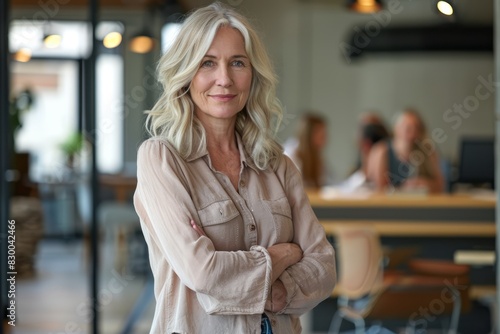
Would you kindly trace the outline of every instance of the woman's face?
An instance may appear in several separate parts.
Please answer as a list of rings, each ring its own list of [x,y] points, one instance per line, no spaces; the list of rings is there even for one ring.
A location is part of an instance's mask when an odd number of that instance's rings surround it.
[[[396,139],[401,140],[409,144],[415,143],[422,135],[422,131],[420,122],[418,118],[411,114],[405,114],[401,116],[401,119],[397,123],[394,132]]]
[[[245,50],[244,41],[243,37],[239,31],[230,27],[221,27],[218,31],[212,43],[190,85],[190,93],[195,106],[196,115],[202,120],[214,119],[229,119],[234,118],[244,107],[248,99],[252,78],[252,67]]]
[[[326,125],[324,124],[317,124],[313,126],[312,141],[313,146],[319,149],[321,149],[326,146],[327,142],[327,132]]]

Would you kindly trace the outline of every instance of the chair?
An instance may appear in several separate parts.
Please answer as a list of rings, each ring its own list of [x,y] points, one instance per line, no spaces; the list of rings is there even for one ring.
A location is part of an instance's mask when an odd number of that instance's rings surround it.
[[[384,258],[378,235],[373,228],[356,226],[339,229],[336,235],[339,267],[338,302],[338,309],[331,321],[329,333],[338,333],[343,319],[351,321],[355,326],[357,334],[365,333],[365,319],[408,319],[407,328],[407,333],[414,333],[418,326],[427,327],[429,317],[425,317],[421,313],[422,308],[430,310],[433,317],[451,314],[451,320],[448,330],[448,334],[457,333],[458,322],[463,298],[468,298],[467,291],[458,292],[458,287],[468,286],[468,278],[469,270],[468,266],[446,264],[453,268],[452,275],[443,275],[437,270],[433,260],[422,260],[413,263],[413,268],[417,274],[407,274],[396,271],[388,271],[384,273]]]

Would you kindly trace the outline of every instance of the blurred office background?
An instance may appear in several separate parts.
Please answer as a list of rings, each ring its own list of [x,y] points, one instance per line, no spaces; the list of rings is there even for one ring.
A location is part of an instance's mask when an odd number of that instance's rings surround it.
[[[496,299],[494,155],[496,86],[495,80],[494,27],[494,1],[452,1],[454,15],[442,14],[434,0],[382,0],[378,11],[363,14],[349,7],[356,1],[332,0],[226,0],[254,22],[270,54],[280,81],[278,95],[286,109],[279,135],[282,142],[293,136],[304,112],[314,110],[327,120],[328,140],[324,155],[337,180],[346,179],[358,164],[358,122],[361,114],[375,111],[391,129],[397,115],[408,106],[419,111],[426,124],[431,144],[438,149],[446,179],[444,195],[407,194],[328,196],[313,192],[310,199],[332,242],[337,246],[344,227],[374,232],[381,245],[381,259],[392,259],[386,273],[423,267],[442,283],[459,277],[466,288],[458,328],[459,333],[493,333],[499,312]],[[174,35],[185,13],[212,1],[196,0],[99,0],[99,20],[96,30],[96,129],[94,134],[85,133],[85,59],[89,57],[92,44],[87,0],[12,0],[9,30],[10,110],[15,154],[7,175],[10,182],[10,217],[17,222],[17,327],[3,326],[6,333],[90,333],[92,325],[91,276],[92,223],[91,148],[96,146],[99,189],[97,203],[99,257],[98,290],[99,333],[147,333],[154,309],[146,246],[131,202],[135,184],[136,149],[146,137],[144,111],[152,107],[159,93],[155,78],[156,63]],[[304,333],[327,333],[341,292],[334,292],[330,298],[304,317]],[[424,328],[437,333],[454,322],[450,305],[440,310],[440,296],[431,295],[410,308],[435,308]],[[378,321],[376,313],[367,326],[380,325],[394,332],[403,331],[410,316],[379,316],[390,320]],[[379,307],[395,311],[407,302],[396,296],[398,302]],[[451,276],[435,270],[435,261],[452,272]],[[342,322],[342,332],[355,328],[347,322]]]

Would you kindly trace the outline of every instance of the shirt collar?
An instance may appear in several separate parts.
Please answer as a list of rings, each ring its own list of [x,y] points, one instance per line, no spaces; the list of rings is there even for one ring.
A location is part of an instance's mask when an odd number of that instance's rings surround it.
[[[245,166],[252,168],[257,174],[259,174],[259,170],[254,163],[253,159],[249,156],[244,148],[244,146],[240,136],[238,132],[235,131],[236,135],[237,144],[240,152],[240,163]]]
[[[259,170],[254,163],[252,158],[248,155],[244,148],[242,140],[238,132],[235,130],[237,145],[239,150],[240,156],[240,161],[241,165],[246,166],[252,168],[259,175]],[[187,163],[203,157],[208,156],[208,150],[205,144],[201,149],[193,153],[186,158]]]

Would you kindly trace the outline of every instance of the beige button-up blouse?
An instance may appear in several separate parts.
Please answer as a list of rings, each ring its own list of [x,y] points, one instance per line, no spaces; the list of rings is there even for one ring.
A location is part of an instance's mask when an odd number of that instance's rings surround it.
[[[160,334],[173,333],[246,333],[260,333],[261,316],[271,288],[272,264],[266,248],[278,243],[291,242],[298,244],[303,251],[303,259],[287,269],[280,277],[287,291],[287,307],[275,314],[267,312],[275,334],[301,333],[301,328],[298,316],[308,311],[331,294],[335,281],[334,252],[314,214],[302,186],[301,175],[288,157],[284,156],[277,170],[259,170],[245,152],[240,137],[236,134],[240,155],[241,165],[238,191],[233,187],[228,177],[212,168],[207,150],[183,159],[169,143],[160,139],[149,139],[142,144],[138,152],[138,183],[134,198],[134,202],[148,246],[151,265],[155,281],[156,310],[150,333]],[[201,236],[190,226],[190,218],[202,227],[207,236]]]

